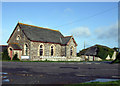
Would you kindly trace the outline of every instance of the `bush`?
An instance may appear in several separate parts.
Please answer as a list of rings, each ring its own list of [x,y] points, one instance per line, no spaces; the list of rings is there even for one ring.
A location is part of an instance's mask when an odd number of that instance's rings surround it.
[[[19,59],[17,54],[15,54],[12,60],[21,60]]]
[[[111,59],[114,52],[114,50],[108,47],[99,45],[96,45],[98,49],[97,54],[96,56],[101,58],[101,59],[105,60],[108,55],[109,55]]]
[[[105,60],[108,55],[109,55],[111,59],[114,52],[114,50],[108,47],[100,45],[93,45],[95,46],[91,46],[93,47],[97,46],[97,52],[96,50],[97,54],[96,57],[100,57],[101,59]],[[84,55],[89,48],[87,48],[82,50],[76,55],[79,56]]]
[[[10,60],[10,57],[9,57],[7,49],[5,49],[2,54],[2,60]]]

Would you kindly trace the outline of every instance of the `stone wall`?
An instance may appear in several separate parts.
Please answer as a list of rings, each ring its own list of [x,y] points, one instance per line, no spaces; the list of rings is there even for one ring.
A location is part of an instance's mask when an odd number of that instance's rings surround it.
[[[75,57],[76,57],[76,46],[74,42],[73,43],[73,39],[71,39],[71,40],[67,46],[62,46],[59,44],[45,43],[35,42],[31,42],[31,46],[29,47],[31,47],[30,52],[30,56],[31,60],[34,60],[36,57],[36,60],[39,56],[40,58],[39,53],[39,49],[40,45],[43,45],[44,46],[43,50],[44,48],[43,52],[44,50],[43,54],[44,52],[43,56],[51,56],[50,53],[50,48],[52,44],[55,48],[55,52],[54,50],[55,54],[54,56],[60,57],[64,56],[68,58]],[[74,55],[70,56],[70,47],[73,46],[73,54]]]
[[[59,57],[55,56],[33,56],[33,59],[30,61],[84,61],[79,57],[73,57],[69,58],[65,57],[61,57],[57,56]]]
[[[73,57],[69,58],[62,56],[64,57],[61,57],[57,56],[59,57],[55,56],[32,56],[34,57],[30,60],[33,61],[86,61],[85,58],[81,56],[82,57]],[[95,57],[94,61],[101,61],[103,60],[98,57]],[[93,61],[93,57],[92,56],[88,56],[91,58],[88,60],[87,61]]]
[[[43,50],[44,48],[43,52],[44,50],[43,54],[44,52],[43,56],[50,56],[50,47],[53,45],[55,49],[54,52],[55,52],[54,56],[61,56],[61,45],[59,44],[45,43],[35,42],[31,42],[30,56],[32,60],[33,59],[35,58],[33,57],[38,57],[39,55],[39,48],[41,44],[44,46]]]
[[[66,56],[66,46],[61,46],[61,56]]]
[[[29,53],[30,47],[30,42],[21,30],[19,26],[17,26],[16,29],[8,43],[8,44],[12,44],[16,43],[21,47],[22,51],[22,55],[24,55],[24,45],[27,44],[28,46],[28,55],[30,55],[30,51]],[[17,40],[17,37],[20,36],[20,40]],[[19,28],[19,32],[18,30]]]
[[[76,46],[74,42],[73,43],[73,39],[72,38],[69,42],[69,43],[66,47],[66,57],[71,57],[76,57]],[[70,53],[70,49],[73,45],[73,55],[71,56]]]

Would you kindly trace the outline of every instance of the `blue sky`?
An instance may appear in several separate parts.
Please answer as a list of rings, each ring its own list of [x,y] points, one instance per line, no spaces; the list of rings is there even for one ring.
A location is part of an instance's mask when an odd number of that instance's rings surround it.
[[[118,46],[118,6],[117,8],[118,4],[117,2],[44,2],[17,2],[3,2],[2,5],[2,43],[0,44],[7,44],[6,42],[14,29],[18,21],[26,24],[30,24],[42,27],[47,27],[53,29],[55,29],[61,31],[62,34],[66,36],[71,35],[73,35],[78,45],[77,50],[78,51],[83,49],[84,47],[84,40],[85,42],[86,48],[92,46],[96,44],[99,44],[107,46],[112,48]]]

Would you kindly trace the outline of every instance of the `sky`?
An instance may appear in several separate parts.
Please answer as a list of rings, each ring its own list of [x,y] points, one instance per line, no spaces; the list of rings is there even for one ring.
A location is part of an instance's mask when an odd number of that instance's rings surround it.
[[[78,52],[83,49],[84,49],[84,41],[85,43],[85,48],[98,44],[110,47],[110,48],[117,47],[118,47],[118,2],[3,2],[2,5],[2,40],[0,43],[2,45],[6,45],[9,38],[15,27],[18,22],[18,21],[22,23],[34,25],[42,27],[45,27],[53,29],[58,30],[65,36],[68,36],[73,35],[74,38],[78,45],[77,48],[77,52]]]

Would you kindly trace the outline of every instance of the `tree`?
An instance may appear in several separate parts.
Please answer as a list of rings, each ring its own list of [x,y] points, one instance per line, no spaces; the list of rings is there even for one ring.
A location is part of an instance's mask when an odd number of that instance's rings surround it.
[[[9,57],[7,49],[5,49],[2,54],[2,60],[10,60],[10,57]]]
[[[18,58],[18,54],[16,53],[13,58],[13,60],[21,60]]]

